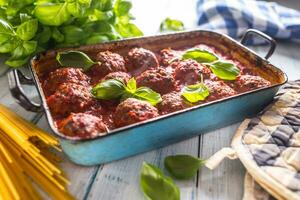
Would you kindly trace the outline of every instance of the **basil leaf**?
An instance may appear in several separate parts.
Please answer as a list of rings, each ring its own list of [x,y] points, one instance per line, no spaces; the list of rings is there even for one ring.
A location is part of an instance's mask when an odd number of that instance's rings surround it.
[[[0,20],[0,53],[8,53],[12,51],[17,47],[18,43],[18,39],[16,36],[16,34],[13,29],[11,25],[5,21],[1,19]]]
[[[68,25],[70,26],[65,26],[62,28],[62,32],[64,36],[64,42],[68,44],[78,44],[83,40],[85,39],[86,34],[82,29],[78,27],[73,25]]]
[[[70,0],[67,5],[67,11],[71,14],[76,17],[84,17],[85,12],[90,5],[91,4],[91,0]]]
[[[71,2],[67,4],[67,11],[72,15],[76,17],[80,17],[84,16],[84,9],[80,3],[76,2]]]
[[[52,37],[56,42],[60,43],[64,41],[64,36],[55,26],[52,30]]]
[[[138,88],[134,94],[134,97],[138,99],[143,100],[148,102],[154,106],[160,102],[162,101],[161,95],[158,93],[147,87],[141,87],[139,88]]]
[[[38,27],[38,21],[37,19],[34,19],[23,22],[19,27],[18,27],[16,32],[19,38],[20,38],[25,41],[31,40],[35,35],[37,31]]]
[[[209,96],[209,90],[207,86],[206,86],[202,83],[197,83],[199,84],[189,85],[184,87],[181,95],[188,101],[192,103],[195,103],[199,101],[205,100],[206,97]]]
[[[240,73],[240,69],[235,65],[231,63],[225,62],[218,61],[220,62],[216,62],[209,65],[211,70],[215,75],[221,79],[226,80],[235,80],[236,78]]]
[[[124,23],[120,22],[116,24],[115,23],[115,28],[119,34],[123,37],[127,38],[129,37],[133,37],[142,36],[143,34],[141,30],[135,25],[131,23]]]
[[[175,19],[166,18],[166,19],[161,22],[160,27],[160,32],[178,31],[180,31],[184,30],[184,26],[183,22],[180,21]]]
[[[98,35],[93,35],[88,38],[87,37],[86,44],[95,44],[109,41],[110,39],[105,35],[100,35],[96,34]]]
[[[132,3],[130,1],[126,0],[117,0],[114,7],[114,12],[115,12],[117,16],[123,16],[128,15],[129,11],[132,7]]]
[[[64,2],[66,3],[47,3],[39,5],[36,6],[35,11],[34,13],[36,17],[42,24],[46,25],[55,26],[59,26],[68,21],[71,17],[71,16],[67,10],[67,5],[68,3]]]
[[[204,165],[205,161],[205,160],[200,159],[189,155],[176,155],[174,156],[167,156],[164,161],[164,164],[169,173],[173,176],[178,179],[189,179],[195,176],[199,168]]]
[[[30,57],[36,50],[37,46],[37,42],[35,41],[24,41],[18,45],[12,52],[12,56],[7,60],[6,60],[5,64],[10,66],[13,67],[18,67],[23,65],[26,64]]]
[[[140,185],[143,192],[146,198],[150,200],[179,200],[180,198],[180,193],[179,188],[178,188],[170,177],[164,176],[160,169],[155,166],[151,164],[147,163],[144,162],[141,170],[140,177]]]
[[[68,67],[74,67],[81,68],[85,71],[89,69],[91,66],[95,64],[95,62],[90,59],[85,53],[78,51],[69,51],[67,52],[61,52],[57,53],[56,60],[58,61],[61,66]]]
[[[10,57],[7,61],[6,59],[5,64],[11,67],[12,67],[16,68],[24,65],[29,61],[30,57],[28,56],[24,58],[20,58],[14,59],[16,58]]]
[[[125,91],[125,86],[123,82],[117,79],[109,79],[98,84],[94,87],[92,88],[91,92],[95,98],[107,100],[120,98],[124,93]]]
[[[154,106],[158,104],[158,103],[162,101],[161,96],[159,93],[157,93],[151,89],[146,87],[139,87],[134,93],[128,92],[128,91],[123,94],[122,99],[123,100],[129,98],[135,98],[140,100],[149,102],[150,104]]]
[[[113,13],[112,11],[108,11],[106,12],[100,11],[95,9],[92,14],[89,15],[89,20],[92,21],[103,21],[111,19],[113,17]]]
[[[182,55],[182,59],[184,60],[188,59],[192,59],[200,63],[210,63],[218,60],[218,57],[214,54],[206,50],[198,49],[190,49],[192,50],[188,50]]]
[[[135,78],[131,78],[128,82],[126,87],[126,91],[128,91],[130,93],[135,93],[137,88],[137,86]]]
[[[37,34],[36,37],[35,37],[39,44],[41,44],[41,45],[46,43],[50,40],[52,33],[50,28],[46,26],[44,26],[43,29],[43,31]]]

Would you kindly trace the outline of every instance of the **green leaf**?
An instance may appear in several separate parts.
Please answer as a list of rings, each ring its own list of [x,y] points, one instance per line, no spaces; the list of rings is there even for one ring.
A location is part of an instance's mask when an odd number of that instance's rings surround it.
[[[18,27],[16,32],[19,38],[20,38],[25,41],[31,40],[35,35],[37,31],[38,27],[38,21],[37,19],[33,19],[24,22],[19,26]]]
[[[128,15],[130,10],[132,7],[132,3],[130,1],[126,0],[117,0],[114,6],[114,11],[116,14],[116,16],[123,16]]]
[[[125,91],[125,87],[124,83],[120,80],[116,79],[110,79],[97,84],[96,86],[92,88],[91,92],[95,98],[107,100],[120,98],[124,93]]]
[[[90,36],[86,41],[86,44],[95,44],[109,41],[110,40],[109,37],[108,37],[105,35],[94,35]]]
[[[198,169],[204,165],[205,161],[201,159],[188,155],[177,155],[173,156],[169,156],[165,158],[164,163],[165,166],[169,173],[173,176],[178,179],[189,179],[193,177],[197,174]]]
[[[0,53],[8,53],[12,51],[16,48],[18,44],[18,40],[19,40],[16,36],[16,34],[13,29],[11,25],[5,21],[1,19],[0,20]]]
[[[91,0],[67,0],[68,4],[67,5],[67,11],[72,15],[76,17],[84,17],[84,15],[87,9],[90,5],[91,4]]]
[[[71,14],[76,17],[80,17],[84,16],[84,12],[85,10],[84,8],[80,3],[76,2],[71,2],[73,3],[68,3],[67,6],[67,11]]]
[[[78,44],[85,39],[86,35],[86,33],[80,28],[76,26],[72,25],[67,25],[69,26],[64,26],[62,29],[62,31],[64,35],[64,42],[68,44]]]
[[[131,78],[128,82],[126,86],[126,91],[128,91],[130,93],[135,93],[137,88],[137,86],[135,78]]]
[[[4,20],[0,19],[0,36],[5,35],[15,35],[15,33],[11,25]]]
[[[8,53],[12,51],[17,47],[18,43],[18,39],[15,37],[1,37],[0,35],[0,53]]]
[[[12,67],[16,68],[24,65],[29,61],[30,57],[28,55],[27,57],[18,59],[15,59],[11,58],[5,61],[5,64],[11,67]]]
[[[34,13],[37,18],[39,21],[40,22],[45,25],[55,26],[59,26],[68,21],[71,17],[70,13],[67,10],[67,3],[44,3],[46,4],[37,5]]]
[[[220,62],[214,62],[216,63],[209,64],[211,70],[215,75],[221,79],[226,80],[235,80],[240,73],[240,69],[235,65],[232,63],[227,62],[223,62],[219,61]]]
[[[7,0],[6,8],[6,12],[7,16],[13,17],[19,13],[19,11],[20,11],[25,8],[31,4],[32,4],[36,1],[34,0],[9,0],[8,2]]]
[[[6,64],[13,67],[18,67],[23,65],[26,64],[31,55],[36,51],[37,47],[37,42],[35,41],[22,41],[12,52],[12,56],[4,63]]]
[[[205,100],[206,97],[209,96],[209,89],[203,83],[199,83],[197,84],[185,86],[182,90],[182,91],[181,95],[188,101],[192,103],[195,103],[199,101]]]
[[[164,176],[160,169],[153,165],[144,162],[141,170],[140,177],[140,185],[145,196],[148,200],[179,200],[180,198],[180,193],[179,189],[175,184],[172,179],[166,176]]]
[[[180,31],[184,30],[184,26],[183,22],[180,21],[175,19],[166,18],[166,19],[161,22],[160,27],[160,32],[178,31]]]
[[[66,52],[61,52],[57,53],[56,59],[62,67],[72,67],[81,68],[85,71],[89,69],[91,66],[95,64],[95,62],[90,59],[89,56],[82,52],[78,51],[70,51]]]
[[[55,26],[52,30],[52,37],[56,42],[61,43],[63,42],[65,37],[64,36]]]
[[[147,87],[141,87],[137,89],[136,90],[132,97],[136,98],[140,100],[146,101],[153,105],[154,106],[160,102],[162,101],[161,95],[158,93]]]
[[[143,34],[143,33],[138,27],[131,23],[125,24],[121,23],[117,23],[115,26],[116,29],[121,36],[126,38],[131,37],[135,37],[142,36]]]
[[[50,39],[52,35],[52,32],[50,28],[46,26],[43,26],[43,28],[42,32],[39,32],[36,36],[36,40],[37,40],[39,44],[43,44],[47,43]]]
[[[96,8],[102,11],[106,11],[114,9],[113,8],[113,2],[115,1],[111,0],[103,0],[99,1],[96,0],[92,1],[92,6],[90,7]]]
[[[190,59],[197,61],[199,63],[210,63],[218,60],[218,57],[214,54],[206,50],[198,49],[189,49],[191,50],[187,50],[182,56],[182,58],[183,60]]]
[[[107,12],[100,11],[95,9],[93,13],[89,15],[89,20],[92,21],[106,21],[113,17],[113,12],[111,11],[105,11]]]
[[[32,19],[32,16],[28,15],[30,14],[24,13],[20,13],[20,19],[21,23],[23,23]]]

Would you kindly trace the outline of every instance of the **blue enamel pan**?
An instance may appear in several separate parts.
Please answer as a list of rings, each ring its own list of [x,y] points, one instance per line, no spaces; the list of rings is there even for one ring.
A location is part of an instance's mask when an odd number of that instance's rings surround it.
[[[281,85],[287,81],[287,76],[281,70],[269,63],[267,59],[271,56],[275,49],[276,44],[272,38],[256,30],[248,30],[245,34],[240,43],[225,35],[214,32],[201,30],[194,30],[185,32],[138,38],[128,39],[92,45],[78,47],[73,49],[82,51],[94,57],[98,51],[108,50],[123,53],[133,47],[140,46],[155,51],[169,47],[174,48],[191,47],[202,43],[214,47],[224,54],[230,55],[233,59],[238,61],[244,65],[253,68],[261,76],[270,81],[272,85],[266,88],[262,88],[212,102],[207,103],[138,123],[128,126],[112,130],[107,135],[89,139],[82,139],[66,137],[57,130],[49,110],[39,79],[39,75],[56,67],[55,56],[57,52],[71,49],[63,49],[47,51],[36,55],[31,61],[30,67],[33,78],[25,77],[19,70],[13,70],[8,74],[9,78],[11,93],[25,109],[37,112],[43,111],[46,115],[50,126],[55,134],[60,138],[62,148],[67,156],[75,163],[82,165],[93,165],[105,163],[120,159],[175,143],[188,138],[241,121],[245,118],[256,114],[261,111],[264,107],[270,103]],[[271,45],[264,59],[251,50],[244,46],[244,45],[251,35],[263,38]],[[33,102],[27,97],[22,88],[22,84],[34,84],[35,84],[39,92],[41,99],[41,104]]]

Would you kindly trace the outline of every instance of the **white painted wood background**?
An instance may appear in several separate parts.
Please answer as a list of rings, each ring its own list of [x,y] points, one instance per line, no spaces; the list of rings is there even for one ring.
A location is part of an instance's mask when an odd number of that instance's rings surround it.
[[[139,173],[141,165],[143,161],[150,162],[158,166],[163,169],[163,161],[165,156],[177,154],[189,154],[203,158],[207,158],[220,149],[230,145],[231,139],[239,124],[228,126],[228,127],[207,133],[201,135],[185,141],[126,159],[99,166],[89,167],[83,167],[72,164],[65,158],[61,165],[66,172],[72,184],[69,188],[71,192],[77,199],[102,200],[137,200],[144,199],[139,187]],[[195,199],[212,200],[241,200],[243,193],[243,181],[245,170],[239,161],[233,161],[225,160],[218,168],[213,171],[203,169],[199,172],[198,176],[189,181],[175,181],[180,188],[182,200],[191,200]],[[137,19],[136,22],[146,34],[152,34],[157,31],[161,20],[167,16],[181,19],[185,24],[187,28],[194,27],[196,20],[195,1],[191,0],[133,0],[133,12]],[[270,60],[275,65],[284,70],[288,75],[290,80],[300,79],[300,44],[279,43],[277,50]],[[6,75],[7,69],[4,65],[0,69],[0,102],[8,106],[19,114],[32,121],[37,124],[45,130],[51,132],[45,118],[42,114],[27,112],[16,103],[9,93]],[[25,87],[26,91],[34,98],[38,100],[36,90],[32,87]],[[265,49],[255,47],[257,51],[263,53]]]

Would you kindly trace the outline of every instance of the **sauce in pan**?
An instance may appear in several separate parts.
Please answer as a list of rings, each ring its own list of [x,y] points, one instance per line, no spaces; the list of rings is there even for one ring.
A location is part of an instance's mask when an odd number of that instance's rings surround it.
[[[223,80],[214,74],[209,66],[191,59],[179,59],[185,50],[180,50],[164,49],[157,53],[141,48],[133,48],[124,57],[116,53],[106,51],[97,53],[96,60],[100,63],[93,65],[86,73],[79,68],[67,67],[59,68],[46,74],[41,80],[43,89],[47,99],[47,103],[53,117],[60,132],[68,136],[83,138],[91,138],[100,135],[105,135],[109,130],[135,123],[204,103],[209,102],[259,88],[270,86],[270,82],[259,76],[251,69],[243,66],[239,63],[231,60],[221,55],[213,49],[203,45],[198,45],[197,48],[209,50],[222,59],[235,64],[239,69],[239,74],[235,80]],[[150,88],[161,95],[162,101],[155,106],[147,102],[133,98],[108,100],[99,100],[92,95],[91,90],[96,84],[105,80],[114,79],[122,80],[125,84],[134,76],[138,87],[144,86]],[[200,83],[202,80],[209,90],[209,95],[204,100],[193,103],[189,102],[181,95],[182,89],[184,86]]]

